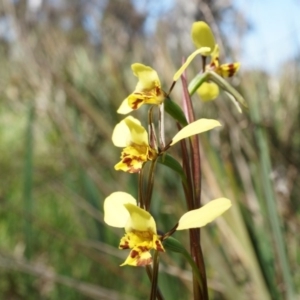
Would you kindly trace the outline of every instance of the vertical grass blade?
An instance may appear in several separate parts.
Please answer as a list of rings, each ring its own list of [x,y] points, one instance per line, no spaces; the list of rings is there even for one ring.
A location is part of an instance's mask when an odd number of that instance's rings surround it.
[[[255,129],[255,136],[258,143],[261,168],[264,192],[266,203],[268,216],[275,243],[276,250],[278,257],[280,267],[285,288],[286,299],[291,300],[295,299],[293,285],[290,268],[287,256],[283,234],[280,227],[280,222],[279,217],[277,213],[276,206],[276,201],[275,196],[274,189],[272,185],[270,177],[271,169],[271,163],[267,141],[267,137],[264,128],[258,125]],[[261,124],[261,119],[259,109],[259,105],[257,97],[253,97],[251,102],[250,111],[252,119],[255,124]]]
[[[23,199],[25,216],[24,221],[24,233],[26,248],[25,254],[28,259],[32,256],[32,251],[33,247],[31,219],[33,208],[33,200],[32,196],[33,184],[33,166],[34,144],[34,132],[33,127],[35,115],[34,110],[34,106],[35,105],[31,104],[28,111],[27,125],[25,133],[25,148],[23,182]]]

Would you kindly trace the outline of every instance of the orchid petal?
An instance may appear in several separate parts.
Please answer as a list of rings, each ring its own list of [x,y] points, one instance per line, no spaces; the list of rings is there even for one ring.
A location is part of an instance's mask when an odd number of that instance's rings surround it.
[[[220,198],[213,200],[208,203],[202,207],[198,209],[192,210],[186,213],[180,218],[179,223],[177,230],[181,230],[193,228],[199,228],[204,226],[208,223],[212,221],[222,214],[231,207],[231,201],[226,198]]]
[[[203,47],[199,49],[198,49],[191,54],[187,59],[185,62],[175,74],[174,73],[173,80],[175,81],[179,80],[178,79],[182,74],[194,58],[199,54],[203,55],[209,51],[211,49],[207,47]]]
[[[137,231],[144,232],[142,231],[147,232],[151,231],[151,232],[156,234],[156,224],[153,218],[150,213],[149,213],[145,210],[131,203],[127,203],[123,205],[127,210],[130,215],[130,217],[127,222],[125,227],[125,231],[128,232]]]
[[[123,192],[115,192],[110,195],[104,200],[104,219],[105,223],[113,227],[122,228],[124,228],[130,216],[127,209],[123,205],[129,203],[132,205],[136,205],[136,200],[130,194]]]
[[[143,126],[141,126],[141,122],[137,119],[131,116],[128,116],[116,125],[113,132],[112,137],[113,144],[118,147],[126,147],[132,144],[143,145],[148,145],[148,136],[147,132]]]
[[[148,145],[148,134],[144,127],[142,126],[139,120],[130,116],[130,117],[125,118],[124,121],[126,124],[130,131],[131,138],[131,142],[134,144],[141,145]]]
[[[239,69],[240,68],[240,64],[239,62],[235,62],[235,63],[222,64],[219,68],[219,72],[222,77],[231,77],[235,75]]]
[[[116,125],[113,131],[112,137],[112,141],[115,146],[118,147],[122,147],[122,148],[126,147],[130,145],[131,137],[130,130],[127,125],[124,119]]]
[[[128,105],[128,98],[127,98],[123,100],[119,108],[118,107],[117,113],[122,114],[127,114],[131,112],[132,111],[134,110]]]
[[[216,99],[219,94],[219,89],[218,85],[212,82],[205,82],[204,81],[197,91],[198,95],[200,96],[201,100],[205,102],[210,101]]]
[[[137,247],[132,249],[129,255],[125,261],[125,262],[120,265],[121,266],[129,265],[132,266],[144,266],[148,265],[152,263],[152,258],[150,253],[148,250],[144,250],[144,251]]]
[[[210,65],[212,65],[216,68],[220,67],[219,66],[219,48],[218,44],[216,44],[214,49],[211,54],[211,61]]]
[[[134,63],[136,64],[132,64],[131,68],[132,68],[134,75],[138,77],[139,81],[136,87],[135,91],[142,91],[151,89],[158,85],[159,85],[160,88],[160,81],[158,75],[156,71],[150,67],[139,63]]]
[[[186,138],[212,129],[221,126],[221,124],[217,120],[211,119],[200,119],[196,121],[189,124],[183,128],[173,137],[172,141],[171,146],[178,142],[179,141]]]
[[[215,45],[215,40],[212,32],[210,28],[205,22],[201,21],[193,23],[191,33],[192,39],[194,43],[197,48],[206,47],[211,48],[201,55],[207,56],[211,54],[213,52]]]

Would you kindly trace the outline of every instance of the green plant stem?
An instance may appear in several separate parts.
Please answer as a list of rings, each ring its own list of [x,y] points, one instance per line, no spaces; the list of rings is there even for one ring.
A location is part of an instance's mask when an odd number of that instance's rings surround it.
[[[145,206],[146,210],[149,210],[152,196],[153,188],[154,184],[154,180],[155,170],[158,158],[158,156],[151,161],[151,164],[150,169],[148,175],[147,190],[146,195]]]
[[[201,276],[202,283],[200,286],[194,277],[193,283],[194,293],[194,299],[200,299],[200,294],[202,299],[208,300],[208,294],[206,274],[204,260],[200,240],[200,229],[199,228],[195,229],[190,229],[190,244],[191,254],[200,272]],[[193,199],[193,204],[192,209],[196,209],[200,208],[201,204],[201,160],[199,143],[199,139],[197,135],[190,137],[190,147],[191,153],[190,160],[190,164],[192,168],[192,177]],[[181,78],[183,89],[183,100],[185,105],[186,111],[186,117],[189,123],[195,121],[195,115],[190,93],[189,92],[185,72]]]
[[[190,147],[192,156],[191,161],[192,170],[193,178],[193,187],[195,192],[194,197],[194,209],[199,208],[201,203],[201,163],[200,156],[199,139],[197,135],[195,135],[190,138]],[[180,78],[182,79],[183,91],[184,102],[186,107],[187,115],[186,117],[189,123],[195,122],[195,115],[194,110],[191,99],[188,89],[186,77],[184,75]]]
[[[146,271],[149,279],[152,283],[153,272],[152,269],[150,265],[148,265],[144,268],[146,268]],[[164,298],[158,286],[157,285],[156,292],[156,298],[159,300],[164,300]]]
[[[164,101],[159,107],[159,118],[158,122],[159,126],[159,141],[160,149],[164,149],[165,145],[165,135],[164,118]]]
[[[155,300],[157,296],[158,279],[159,261],[159,252],[157,251],[155,251],[153,257],[153,270],[152,274],[151,289],[150,300]]]
[[[239,103],[245,108],[248,108],[248,104],[247,103],[244,99],[242,95],[233,87],[222,77],[216,73],[212,71],[208,71],[206,72],[208,76],[207,79],[211,80],[221,87],[223,90],[227,92],[234,97],[235,100]]]
[[[208,76],[207,72],[203,73],[200,73],[195,76],[191,81],[188,88],[189,94],[192,96],[197,90],[201,85],[203,82],[207,81],[208,77]]]
[[[185,172],[185,176],[187,180],[186,186],[183,182],[183,187],[185,194],[188,211],[193,209],[193,199],[194,197],[193,192],[192,177],[191,170],[188,153],[186,142],[185,140],[180,141],[180,142],[182,154],[182,158],[183,170]],[[178,123],[178,128],[180,131],[181,127]]]
[[[144,208],[145,206],[143,194],[143,169],[145,168],[141,168],[141,169],[138,175],[138,203],[141,208]]]
[[[148,124],[149,140],[149,144],[152,149],[158,150],[158,146],[156,134],[155,129],[153,122],[153,112],[154,106],[150,106],[152,107],[148,110]]]
[[[193,271],[194,277],[197,281],[200,287],[202,285],[201,274],[200,276],[199,270],[193,259],[189,253],[185,248],[179,241],[169,235],[173,234],[171,232],[176,230],[178,224],[176,224],[170,232],[163,237],[163,244],[166,250],[182,254],[188,262],[190,265]],[[197,299],[201,299],[203,298],[199,298]]]

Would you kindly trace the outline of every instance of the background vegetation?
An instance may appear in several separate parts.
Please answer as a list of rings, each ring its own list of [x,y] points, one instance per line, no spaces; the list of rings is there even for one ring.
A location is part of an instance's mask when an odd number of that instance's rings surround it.
[[[120,103],[132,90],[136,83],[130,68],[131,63],[142,62],[156,69],[166,90],[170,87],[173,74],[180,64],[182,56],[187,55],[194,48],[189,36],[192,21],[205,19],[212,27],[222,49],[224,61],[234,61],[238,42],[249,27],[243,15],[228,1],[224,6],[218,1],[176,1],[171,11],[153,1],[142,1],[146,8],[141,12],[131,0],[95,1],[66,0],[56,1],[16,1],[2,0],[0,21],[2,30],[0,45],[0,299],[147,299],[150,285],[143,268],[118,267],[127,254],[116,249],[122,232],[103,225],[103,199],[113,191],[122,190],[136,195],[136,176],[114,171],[113,166],[119,160],[120,149],[114,148],[111,142],[112,128],[122,118],[115,112]],[[299,245],[300,241],[300,183],[299,176],[300,154],[300,109],[299,102],[300,86],[299,61],[288,62],[276,76],[270,75],[261,70],[241,71],[233,83],[245,97],[251,109],[241,116],[223,94],[216,102],[204,104],[194,97],[198,117],[216,118],[222,122],[223,129],[201,136],[203,167],[203,197],[205,201],[222,196],[230,198],[234,203],[232,209],[216,222],[202,230],[205,260],[207,265],[211,299],[299,299],[300,291]],[[160,177],[156,179],[154,197],[163,200],[152,210],[162,230],[170,228],[184,210],[181,187],[175,174],[159,165]],[[191,277],[189,268],[179,255],[164,254],[159,285],[167,299],[190,299]],[[179,102],[181,97],[179,83],[172,97]],[[167,118],[166,123],[171,135],[174,131],[174,124]],[[184,233],[176,233],[176,238],[183,240],[187,238]],[[196,74],[198,68],[189,71],[190,78]],[[174,149],[174,155],[180,155],[179,149]],[[138,111],[139,117],[147,111]],[[232,39],[226,39],[228,31]]]

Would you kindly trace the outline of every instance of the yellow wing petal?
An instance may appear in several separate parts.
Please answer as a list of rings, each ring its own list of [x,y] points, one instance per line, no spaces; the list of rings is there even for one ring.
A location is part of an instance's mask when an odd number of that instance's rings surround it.
[[[120,192],[115,192],[108,196],[104,201],[104,222],[110,226],[120,228],[124,228],[130,216],[128,211],[124,206],[124,204],[128,204],[129,203],[132,205],[136,205],[136,200],[130,194],[123,192],[118,191]]]
[[[205,53],[211,49],[207,47],[203,47],[199,49],[198,49],[195,51],[189,56],[185,62],[175,74],[174,73],[173,80],[175,81],[179,80],[178,79],[189,65],[194,58],[199,54],[204,55],[204,53]]]
[[[130,145],[131,137],[130,131],[125,121],[123,119],[122,121],[118,123],[115,127],[113,131],[112,137],[112,141],[115,146],[123,148],[128,146]]]
[[[211,48],[202,54],[203,55],[207,56],[211,54],[215,47],[215,40],[212,32],[210,28],[205,22],[201,21],[193,23],[191,32],[191,36],[194,43],[197,48],[206,47]]]
[[[178,142],[179,141],[186,138],[212,129],[221,126],[221,125],[217,120],[211,119],[200,119],[196,121],[189,124],[182,129],[173,137],[172,141],[171,146]]]
[[[128,98],[127,98],[123,100],[120,106],[117,111],[117,113],[122,114],[127,114],[131,112],[132,111],[134,110],[129,106],[128,102]]]
[[[202,207],[198,209],[190,211],[186,213],[180,218],[179,223],[177,230],[181,230],[193,228],[199,228],[204,226],[208,223],[212,221],[222,214],[231,207],[231,201],[226,198],[220,198],[213,200],[208,203]]]

